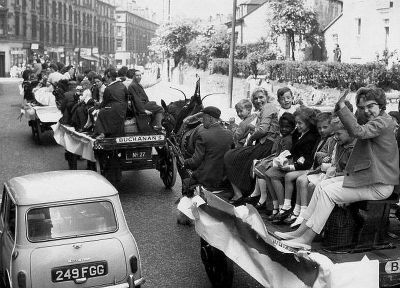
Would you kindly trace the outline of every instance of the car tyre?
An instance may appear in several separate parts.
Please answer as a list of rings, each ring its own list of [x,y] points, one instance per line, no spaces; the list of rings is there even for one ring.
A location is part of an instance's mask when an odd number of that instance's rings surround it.
[[[233,263],[223,252],[207,243],[205,240],[201,239],[201,257],[208,277],[211,283],[214,288],[228,288],[232,287],[233,277]]]

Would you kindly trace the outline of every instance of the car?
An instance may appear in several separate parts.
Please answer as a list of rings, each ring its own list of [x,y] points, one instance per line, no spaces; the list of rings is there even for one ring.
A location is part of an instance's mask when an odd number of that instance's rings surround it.
[[[81,171],[56,171],[33,174],[13,178],[5,183],[2,198],[0,214],[0,275],[6,287],[28,287],[32,288],[55,287],[94,287],[127,288],[139,287],[145,282],[142,273],[139,251],[136,242],[127,225],[117,191],[104,177],[92,171]]]

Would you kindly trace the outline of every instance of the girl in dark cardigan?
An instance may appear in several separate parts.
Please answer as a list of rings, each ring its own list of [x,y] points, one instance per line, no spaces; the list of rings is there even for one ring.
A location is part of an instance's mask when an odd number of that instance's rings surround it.
[[[289,162],[277,167],[273,167],[266,172],[266,176],[271,179],[271,183],[278,198],[280,211],[272,220],[280,221],[288,216],[291,211],[291,200],[284,199],[284,187],[282,183],[287,173],[291,171],[303,171],[309,169],[313,162],[313,149],[319,138],[319,136],[315,124],[316,113],[313,109],[305,107],[300,107],[294,114],[296,122],[296,129],[293,135],[293,145],[290,151],[291,155],[290,164]]]

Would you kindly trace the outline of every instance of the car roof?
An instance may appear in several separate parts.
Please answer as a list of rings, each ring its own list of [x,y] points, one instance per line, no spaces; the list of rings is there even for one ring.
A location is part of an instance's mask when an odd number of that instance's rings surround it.
[[[5,183],[9,189],[11,197],[14,199],[16,205],[31,205],[49,203],[68,201],[111,196],[118,194],[118,191],[102,176],[92,171],[79,170],[73,171],[54,171],[27,175],[13,178]]]

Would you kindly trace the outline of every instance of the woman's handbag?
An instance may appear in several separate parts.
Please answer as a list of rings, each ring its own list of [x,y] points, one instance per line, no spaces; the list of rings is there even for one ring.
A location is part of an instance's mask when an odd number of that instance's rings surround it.
[[[266,171],[272,167],[273,160],[275,157],[275,155],[271,155],[267,157],[262,159],[255,163],[253,170],[254,175],[260,178],[265,178],[266,172]]]

